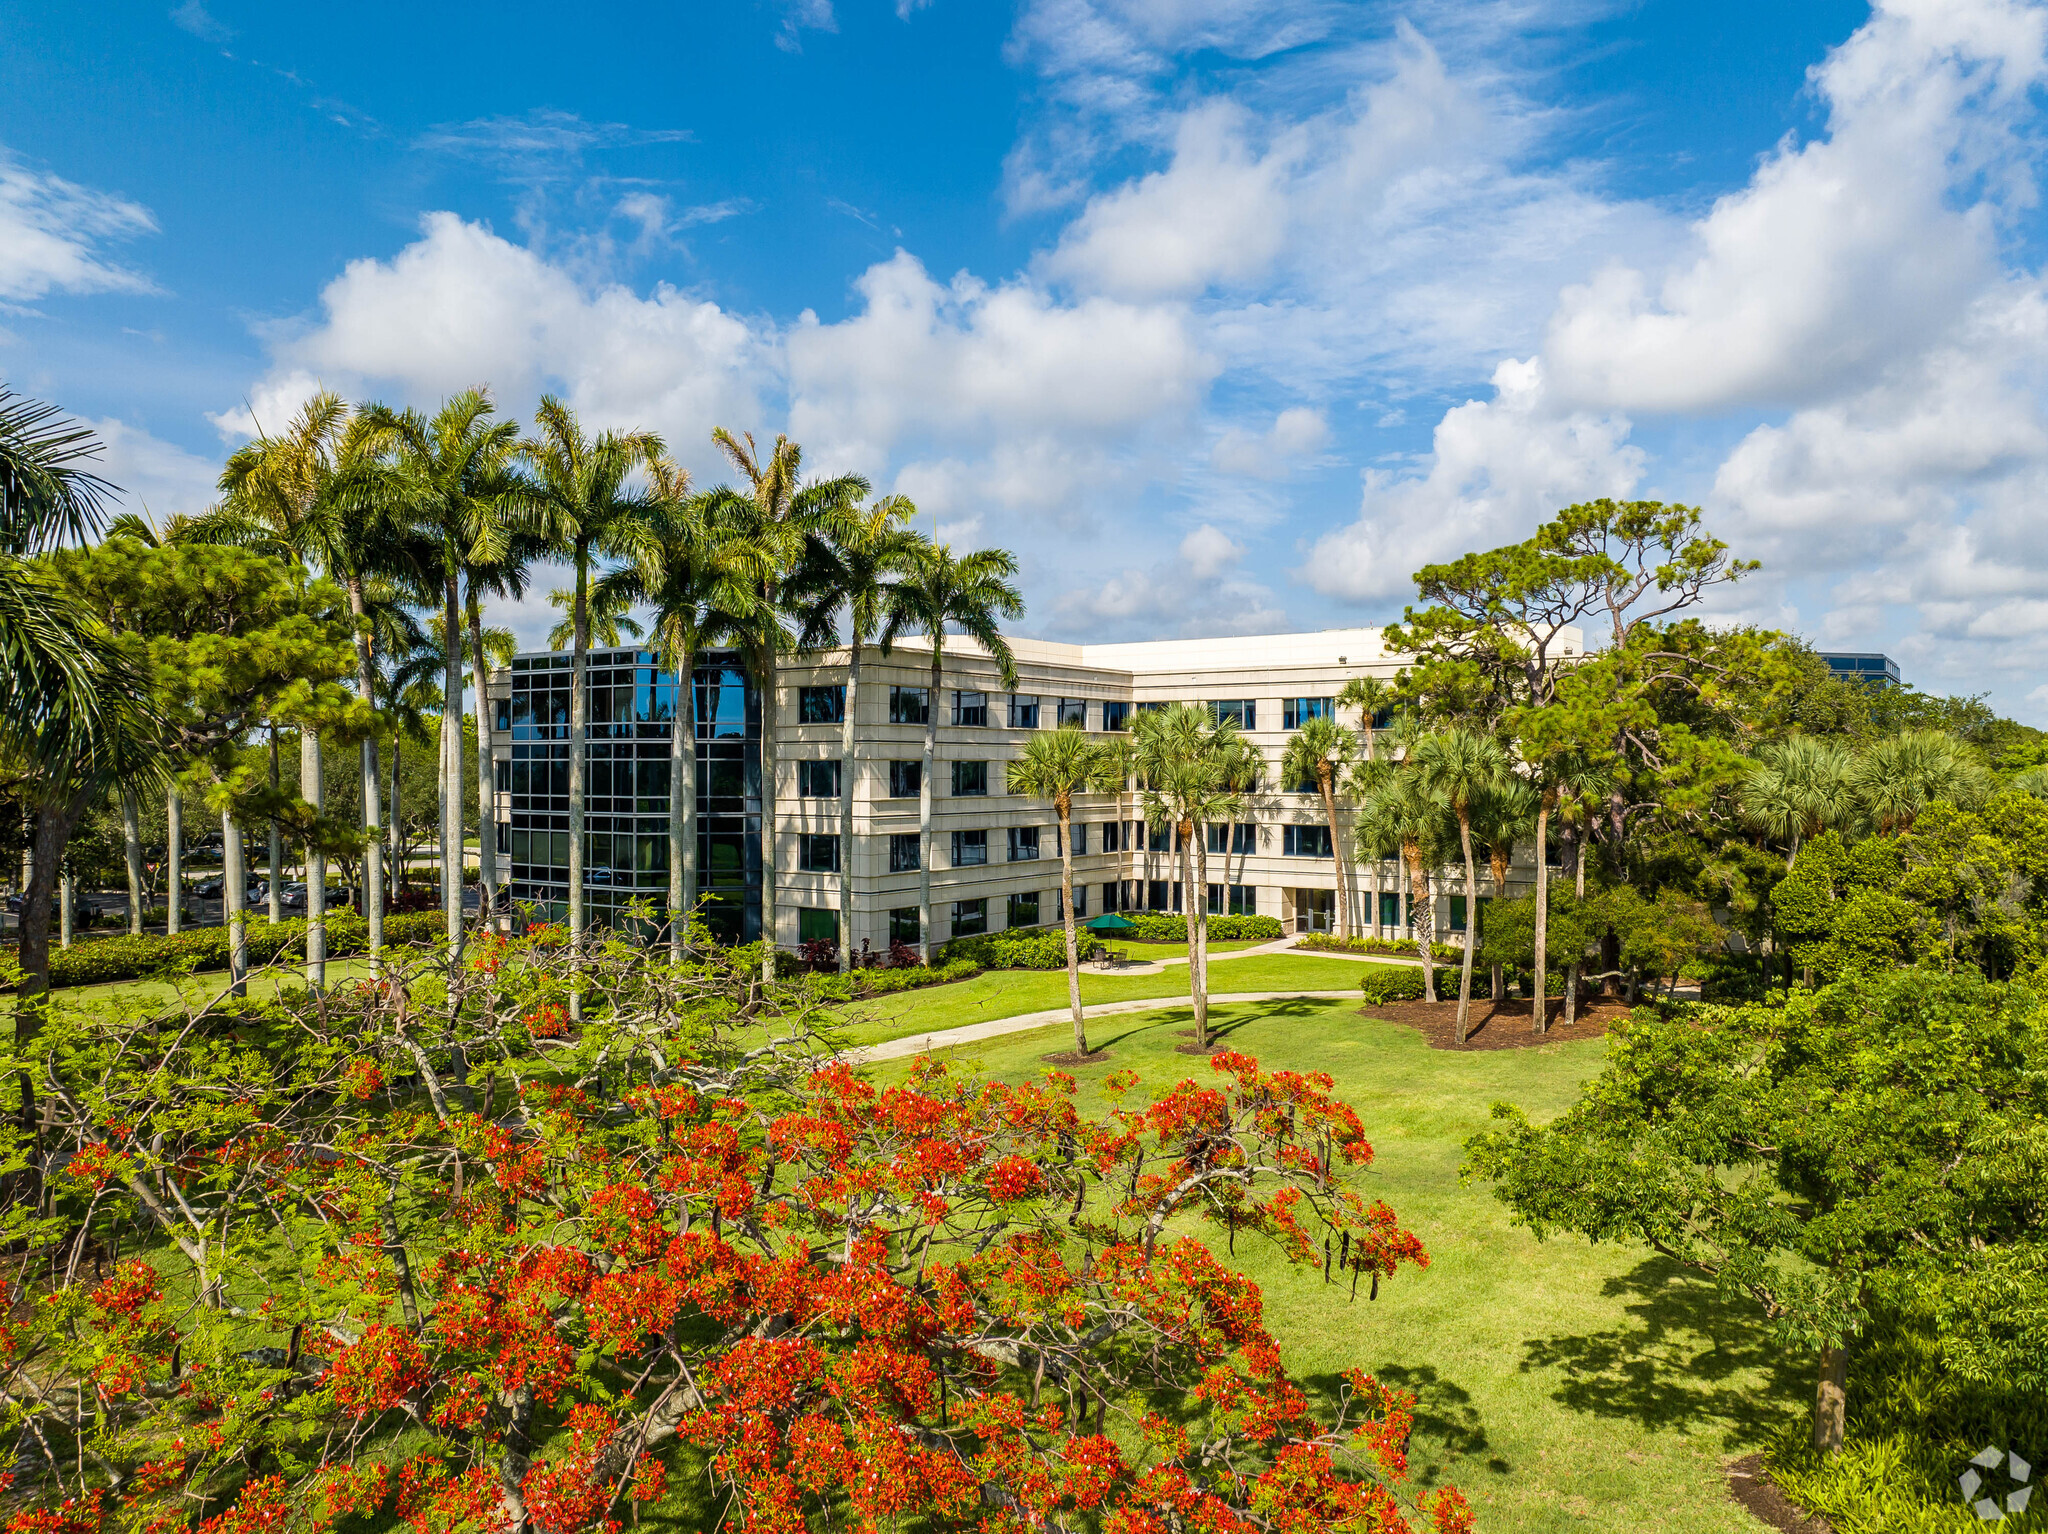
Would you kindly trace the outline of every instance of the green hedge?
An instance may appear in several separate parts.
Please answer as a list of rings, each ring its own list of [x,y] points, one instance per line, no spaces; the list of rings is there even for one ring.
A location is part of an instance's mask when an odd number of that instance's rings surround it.
[[[1063,929],[1030,929],[1017,932],[956,938],[938,950],[939,961],[969,961],[983,969],[1063,970],[1067,961]],[[1090,937],[1078,940],[1082,952],[1093,946],[1094,939]]]
[[[1301,936],[1294,945],[1300,951],[1339,952],[1366,955],[1384,954],[1411,957],[1417,956],[1416,942],[1366,937],[1339,938],[1330,933],[1309,933]],[[1430,946],[1434,958],[1457,962],[1462,956],[1462,949],[1455,944],[1435,943]]]
[[[1399,967],[1370,965],[1361,981],[1361,991],[1365,1002],[1370,1005],[1423,999],[1425,994],[1424,976],[1420,967]],[[1440,998],[1446,994],[1447,986],[1451,995],[1456,996],[1457,972],[1439,969],[1436,974],[1437,993]]]
[[[168,976],[184,972],[227,970],[229,963],[228,931],[223,927],[205,927],[170,935],[126,935],[78,943],[68,949],[53,948],[50,956],[51,984],[57,988]],[[291,950],[303,952],[306,923],[302,917],[275,925],[254,919],[247,926],[247,947],[251,966],[264,964]],[[388,915],[385,921],[386,943],[401,945],[432,942],[445,935],[445,919],[439,911]],[[333,959],[361,953],[368,947],[367,925],[359,916],[336,914],[326,920],[328,956]]]
[[[1207,922],[1207,935],[1211,941],[1257,940],[1262,941],[1278,940],[1284,933],[1278,918],[1256,915],[1211,915]],[[1122,936],[1149,941],[1186,941],[1188,936],[1185,916],[1153,912],[1118,912],[1138,930]]]
[[[950,982],[969,979],[982,972],[982,966],[968,960],[943,961],[937,967],[909,966],[893,969],[872,969],[856,971],[853,975],[816,974],[810,982],[814,992],[822,999],[845,1003]]]

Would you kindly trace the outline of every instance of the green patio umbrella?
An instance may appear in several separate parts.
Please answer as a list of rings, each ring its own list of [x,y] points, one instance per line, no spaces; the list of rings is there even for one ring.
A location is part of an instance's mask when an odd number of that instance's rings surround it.
[[[1086,926],[1089,931],[1097,933],[1111,933],[1136,931],[1136,924],[1111,911],[1086,922]]]

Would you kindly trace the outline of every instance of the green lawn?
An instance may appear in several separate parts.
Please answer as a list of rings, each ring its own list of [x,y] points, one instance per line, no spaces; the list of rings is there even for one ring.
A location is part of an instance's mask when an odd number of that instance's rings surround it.
[[[1270,1065],[1327,1070],[1363,1116],[1379,1155],[1367,1191],[1386,1199],[1432,1253],[1428,1271],[1403,1273],[1369,1305],[1240,1243],[1238,1260],[1258,1279],[1291,1368],[1310,1388],[1327,1392],[1341,1369],[1360,1365],[1420,1397],[1410,1462],[1421,1485],[1454,1480],[1474,1502],[1480,1532],[1593,1530],[1756,1534],[1757,1524],[1726,1496],[1723,1466],[1805,1411],[1808,1360],[1779,1358],[1750,1308],[1717,1304],[1711,1290],[1636,1247],[1594,1247],[1573,1237],[1537,1244],[1482,1187],[1460,1185],[1461,1146],[1497,1099],[1514,1100],[1541,1118],[1559,1112],[1602,1058],[1598,1042],[1468,1054],[1430,1050],[1412,1030],[1360,1018],[1348,1003],[1312,1001],[1218,1009],[1229,1043]],[[1169,1053],[1189,1014],[1177,1011],[1101,1020],[1095,1038],[1113,1051],[1113,1064],[1076,1072],[1086,1081],[1127,1065],[1158,1084],[1204,1069],[1199,1062]],[[1015,1081],[1044,1068],[1037,1057],[1063,1043],[1059,1026],[973,1048],[990,1074]],[[906,1067],[894,1062],[876,1071],[891,1080]]]
[[[1066,971],[988,971],[969,981],[930,987],[849,1007],[844,1035],[849,1042],[868,1044],[1068,1005]],[[1280,953],[1229,961],[1211,966],[1211,992],[1252,992],[1301,989],[1355,992],[1366,969],[1353,961]],[[1081,980],[1083,1005],[1187,994],[1188,974],[1184,965],[1154,975],[1122,976],[1084,971]]]
[[[1156,962],[1172,959],[1186,959],[1188,948],[1186,941],[1164,942],[1143,942],[1120,940],[1113,937],[1103,937],[1098,940],[1110,948],[1120,950],[1133,962]],[[1261,940],[1233,940],[1229,941],[1211,941],[1208,946],[1212,956],[1262,946]]]

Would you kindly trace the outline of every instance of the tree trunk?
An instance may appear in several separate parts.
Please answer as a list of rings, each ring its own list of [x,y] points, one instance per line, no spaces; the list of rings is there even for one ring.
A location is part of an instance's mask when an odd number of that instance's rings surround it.
[[[1078,976],[1078,942],[1073,880],[1071,798],[1063,794],[1054,803],[1058,815],[1062,866],[1063,910],[1069,997],[1076,1055],[1085,1057],[1089,1053]]]
[[[935,954],[931,889],[931,873],[934,850],[932,836],[933,802],[936,748],[936,726],[940,683],[942,678],[942,653],[938,636],[934,635],[930,680],[928,688],[919,807],[920,835],[920,922],[925,962],[931,965]]]
[[[182,927],[183,862],[182,851],[182,795],[174,781],[168,788],[166,810],[167,816],[166,881],[168,903],[167,910],[167,935],[178,935]]]
[[[384,871],[381,832],[378,749],[374,736],[366,736],[360,747],[360,771],[365,834],[364,859],[364,913],[368,928],[367,941],[373,967],[384,942]],[[365,606],[361,577],[351,577],[347,586],[356,627],[357,690],[365,703],[375,705],[375,665],[368,634],[364,630]]]
[[[25,1045],[40,1032],[48,1011],[51,920],[56,903],[66,847],[79,817],[83,814],[88,795],[80,790],[67,805],[39,805],[31,815],[30,873],[25,883],[18,956],[24,977],[19,985],[15,1034],[17,1045]]]
[[[232,995],[243,998],[247,993],[248,955],[246,905],[246,876],[243,837],[230,812],[223,811],[223,897],[224,923],[227,927]]]
[[[402,857],[404,846],[400,815],[400,765],[401,735],[394,731],[391,761],[389,843],[392,860],[392,877],[394,885],[401,889],[406,887],[408,870]]]
[[[1208,984],[1207,961],[1207,901],[1206,826],[1192,824],[1189,837],[1193,860],[1188,917],[1189,961],[1199,992],[1198,1012],[1203,1042],[1207,1041]]]
[[[777,763],[778,691],[777,664],[772,635],[761,648],[760,685],[761,735],[760,739],[762,828],[761,841],[763,964],[763,982],[773,981],[778,944],[776,923],[777,909],[776,850]]]
[[[1192,845],[1194,827],[1191,822],[1180,822],[1174,827],[1179,844],[1185,911],[1185,923],[1189,952],[1190,998],[1193,1005],[1197,1048],[1205,1049],[1209,1046],[1207,993],[1203,977],[1196,962],[1196,945],[1197,933],[1195,905],[1198,893],[1195,885],[1194,854]]]
[[[1822,1347],[1812,1429],[1812,1447],[1817,1454],[1831,1456],[1839,1453],[1843,1447],[1846,1419],[1846,1394],[1848,1355],[1848,1343],[1846,1337],[1840,1345]]]
[[[306,904],[307,916],[305,976],[309,989],[316,992],[324,989],[326,982],[326,857],[310,840],[306,850]],[[322,752],[318,733],[303,724],[300,731],[301,763],[301,797],[311,805],[316,816],[324,814],[324,785]]]
[[[1370,859],[1369,876],[1369,901],[1368,922],[1371,936],[1376,940],[1382,938],[1383,932],[1379,909],[1381,892],[1381,860],[1376,854]]]
[[[568,1011],[573,1021],[581,1018],[580,956],[586,924],[584,881],[585,874],[586,791],[587,653],[589,644],[588,585],[588,552],[579,544],[574,557],[574,591],[572,624],[571,708],[568,766],[569,829],[568,892],[568,926],[572,969]]]
[[[60,877],[59,902],[60,948],[67,950],[72,946],[74,937],[75,885],[73,873],[67,863]]]
[[[1459,996],[1454,1033],[1456,1043],[1462,1045],[1467,1041],[1471,984],[1476,943],[1476,868],[1471,837],[1469,812],[1461,806],[1458,813],[1461,847],[1465,871],[1466,921],[1463,936]]]
[[[670,867],[669,875],[671,961],[680,963],[684,957],[689,923],[696,904],[695,762],[694,737],[694,651],[686,651],[677,657],[678,696],[671,723],[670,766]]]
[[[1347,880],[1347,863],[1339,829],[1337,808],[1334,793],[1334,769],[1326,761],[1318,768],[1318,785],[1323,802],[1332,843],[1337,911],[1336,935],[1340,941],[1351,937],[1349,895]]]
[[[1534,1000],[1532,1010],[1532,1031],[1539,1034],[1547,1032],[1547,919],[1548,915],[1547,836],[1549,801],[1547,796],[1540,799],[1536,823],[1536,862],[1534,910],[1534,944],[1533,961]]]
[[[283,841],[279,824],[273,817],[268,823],[268,879],[267,902],[270,922],[275,925],[283,921],[282,891]],[[274,794],[281,792],[281,782],[278,735],[276,725],[271,725],[269,732],[269,785]]]
[[[862,660],[861,635],[856,631],[850,635],[848,673],[843,707],[841,772],[840,777],[840,865],[839,882],[840,904],[840,938],[839,971],[843,974],[851,970],[853,947],[854,790],[859,779],[856,762],[856,711]]]
[[[480,919],[489,931],[497,908],[496,826],[494,780],[495,765],[491,747],[487,665],[482,638],[480,601],[473,584],[468,594],[467,621],[471,653],[473,686],[477,702],[475,725],[478,758],[479,856]]]
[[[461,822],[461,707],[464,684],[461,667],[462,623],[457,577],[451,573],[445,577],[443,599],[444,668],[442,717],[440,723],[440,860],[442,904],[446,935],[451,997],[454,993],[454,970],[460,960],[463,943],[462,874],[464,865]],[[572,838],[572,861],[577,856]],[[576,811],[572,800],[572,822]]]
[[[1434,1003],[1438,999],[1435,988],[1433,949],[1433,893],[1430,887],[1427,869],[1422,865],[1419,847],[1409,858],[1409,916],[1419,954],[1422,959],[1426,1002]]]
[[[143,874],[138,805],[133,790],[124,788],[120,793],[125,867],[128,895],[128,930],[131,935],[140,935],[143,930]]]

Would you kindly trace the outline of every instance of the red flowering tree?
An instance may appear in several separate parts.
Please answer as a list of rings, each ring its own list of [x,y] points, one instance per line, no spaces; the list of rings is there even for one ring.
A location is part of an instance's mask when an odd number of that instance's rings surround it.
[[[1373,1152],[1329,1081],[1226,1054],[1158,1094],[1120,1074],[1106,1115],[1084,1115],[1064,1074],[1011,1087],[920,1060],[902,1085],[877,1085],[836,1055],[803,985],[764,990],[754,968],[711,950],[680,966],[620,946],[585,964],[583,1021],[567,1022],[563,950],[544,936],[474,948],[452,998],[436,979],[403,975],[323,997],[197,1007],[177,1016],[60,1015],[29,1057],[0,1061],[51,1085],[40,1141],[18,1147],[50,1166],[46,1212],[12,1211],[19,1260],[0,1355],[15,1450],[10,1531],[413,1529],[610,1529],[650,1502],[695,1527],[1261,1531],[1470,1527],[1454,1490],[1419,1498],[1405,1482],[1409,1400],[1355,1373],[1336,1402],[1311,1403],[1263,1325],[1260,1290],[1205,1242],[1267,1238],[1301,1268],[1376,1284],[1426,1256],[1389,1210],[1348,1186]]]

